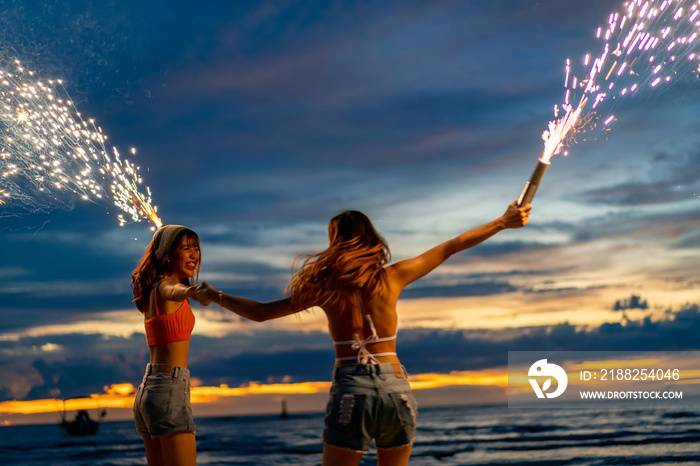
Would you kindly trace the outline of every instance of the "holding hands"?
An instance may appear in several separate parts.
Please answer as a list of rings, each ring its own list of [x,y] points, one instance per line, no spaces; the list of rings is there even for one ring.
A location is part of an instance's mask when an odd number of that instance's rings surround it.
[[[214,288],[207,282],[203,282],[198,286],[193,288],[195,289],[192,298],[204,306],[208,306],[212,301],[216,302],[220,301],[219,291]]]

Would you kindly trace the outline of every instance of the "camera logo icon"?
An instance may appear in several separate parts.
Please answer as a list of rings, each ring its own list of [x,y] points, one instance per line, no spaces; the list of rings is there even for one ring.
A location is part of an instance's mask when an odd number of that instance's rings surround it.
[[[547,359],[542,359],[535,362],[530,368],[528,372],[528,376],[533,377],[550,377],[544,381],[541,387],[538,383],[537,379],[529,378],[528,380],[538,398],[555,398],[564,393],[568,384],[568,378],[566,372],[558,365],[547,362]],[[552,392],[547,392],[551,386],[552,379],[556,380],[557,384],[557,388]]]

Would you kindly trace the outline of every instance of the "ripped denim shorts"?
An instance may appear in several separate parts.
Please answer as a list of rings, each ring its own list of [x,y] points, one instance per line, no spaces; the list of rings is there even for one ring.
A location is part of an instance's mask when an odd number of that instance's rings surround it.
[[[412,444],[415,437],[417,413],[417,404],[408,382],[405,368],[401,364],[382,363],[371,365],[359,364],[338,366],[335,370],[326,412],[323,439],[325,444],[366,453],[373,438],[377,448],[393,448]]]
[[[190,371],[184,367],[170,366],[169,372],[158,372],[159,365],[148,364],[142,384],[138,388],[133,408],[135,424],[139,434],[156,438],[180,431],[195,432],[196,428],[193,418],[190,401]]]

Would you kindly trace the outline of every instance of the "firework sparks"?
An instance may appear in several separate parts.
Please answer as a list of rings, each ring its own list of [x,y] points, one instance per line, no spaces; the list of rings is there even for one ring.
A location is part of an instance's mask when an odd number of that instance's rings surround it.
[[[540,162],[549,163],[552,156],[561,152],[564,147],[573,141],[576,133],[584,129],[592,121],[591,114],[602,113],[598,106],[607,99],[615,99],[620,96],[634,95],[642,89],[658,87],[690,72],[697,77],[700,66],[695,64],[698,57],[698,36],[700,32],[700,0],[633,0],[624,4],[622,11],[609,14],[607,26],[596,29],[596,37],[604,41],[602,53],[590,62],[590,54],[583,57],[583,66],[590,66],[583,78],[577,78],[572,72],[570,60],[567,60],[565,71],[565,99],[561,107],[562,117],[550,122],[547,130],[543,133],[544,149]],[[603,125],[607,127],[615,118],[611,113],[605,116]],[[576,95],[580,96],[577,105],[569,103]],[[561,110],[555,106],[555,118]]]
[[[142,182],[138,167],[121,157],[116,148],[112,147],[111,154],[106,147],[107,138],[92,120],[84,121],[59,80],[40,81],[36,79],[33,72],[25,69],[16,61],[15,71],[0,71],[0,203],[20,204],[28,210],[45,211],[58,204],[66,203],[63,194],[71,192],[84,200],[110,199],[134,221],[149,220],[159,227],[162,223],[152,202],[150,190],[147,186],[145,196],[140,189]],[[127,223],[123,216],[118,215],[120,225]]]
[[[696,39],[700,31],[700,0],[632,0],[624,4],[624,11],[610,14],[606,28],[599,27],[596,31],[596,37],[604,41],[603,52],[592,61],[589,53],[582,60],[584,68],[590,65],[583,78],[578,78],[572,71],[571,60],[566,59],[564,84],[565,92],[564,103],[554,107],[555,119],[562,110],[564,116],[549,122],[548,129],[543,133],[544,147],[543,154],[519,198],[518,205],[526,204],[531,201],[553,156],[561,152],[565,146],[574,142],[577,133],[585,130],[595,118],[596,114],[602,117],[599,107],[606,99],[632,95],[645,88],[656,88],[690,72],[697,77],[700,72],[700,66],[694,63],[698,56]],[[602,122],[606,130],[615,119],[614,115],[608,114]],[[570,101],[580,95],[577,105],[573,105]]]

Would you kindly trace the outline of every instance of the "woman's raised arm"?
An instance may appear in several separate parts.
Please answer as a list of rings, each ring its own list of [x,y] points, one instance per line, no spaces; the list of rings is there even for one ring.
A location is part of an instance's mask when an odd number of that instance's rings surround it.
[[[407,285],[429,273],[451,256],[479,244],[504,229],[519,228],[528,224],[531,207],[530,203],[521,207],[517,207],[517,200],[509,205],[505,213],[500,217],[492,221],[468,231],[452,239],[440,244],[416,257],[398,262],[388,268],[390,279],[393,285],[402,289]]]

